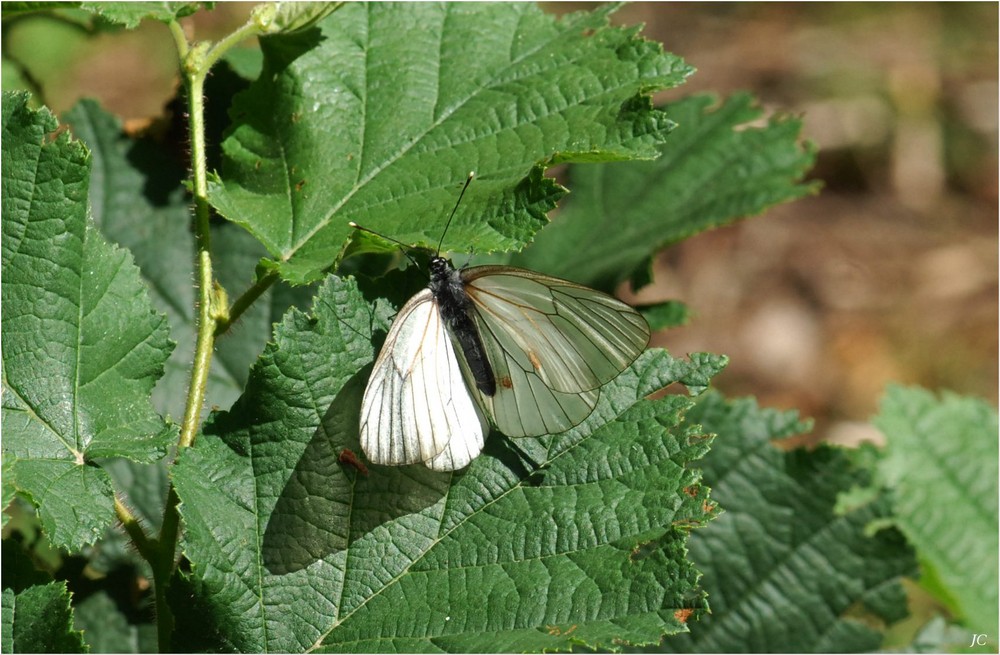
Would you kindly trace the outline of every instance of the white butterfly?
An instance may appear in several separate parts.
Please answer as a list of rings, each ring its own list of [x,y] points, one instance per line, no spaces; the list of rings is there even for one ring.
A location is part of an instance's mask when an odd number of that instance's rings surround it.
[[[582,422],[596,406],[601,386],[613,379],[638,357],[649,341],[649,327],[640,314],[627,305],[603,293],[574,283],[522,269],[504,266],[481,266],[456,270],[449,261],[437,255],[430,260],[431,279],[428,287],[411,298],[396,316],[369,379],[361,405],[360,443],[370,462],[386,465],[422,463],[433,470],[450,471],[466,467],[482,450],[490,422],[508,437],[537,436],[565,431]]]

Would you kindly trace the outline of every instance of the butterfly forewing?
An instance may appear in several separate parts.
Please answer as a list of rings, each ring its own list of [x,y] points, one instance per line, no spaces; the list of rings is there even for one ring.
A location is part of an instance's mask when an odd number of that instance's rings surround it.
[[[466,466],[482,449],[486,423],[464,380],[452,341],[441,318],[440,312],[429,290],[424,290],[413,297],[400,311],[393,323],[370,377],[361,406],[360,437],[362,448],[369,459],[376,464],[398,465],[422,462],[436,470],[453,470]]]
[[[613,379],[643,351],[650,337],[646,321],[631,307],[601,292],[566,281],[511,267],[483,266],[462,271],[467,291],[475,306],[482,331],[486,331],[498,340],[502,349],[525,371],[533,369],[544,384],[556,391],[572,393],[596,389]]]
[[[466,291],[473,302],[480,335],[497,379],[497,391],[493,397],[478,394],[479,399],[501,432],[509,436],[534,436],[565,431],[584,420],[596,405],[600,386],[614,378],[642,352],[649,339],[648,325],[635,310],[603,293],[562,280],[510,267],[484,266],[462,271]]]

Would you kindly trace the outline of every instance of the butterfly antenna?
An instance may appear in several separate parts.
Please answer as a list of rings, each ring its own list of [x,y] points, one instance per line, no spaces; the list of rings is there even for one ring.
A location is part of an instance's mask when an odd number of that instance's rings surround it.
[[[373,230],[360,225],[350,220],[349,226],[360,231],[369,233],[383,239],[396,244],[403,249],[403,254],[413,263],[415,267],[420,268],[420,267],[416,260],[407,251],[413,249],[413,247],[398,240]]]
[[[440,257],[440,251],[443,240],[452,220],[463,197],[465,192],[466,191],[475,175],[475,171],[471,171],[468,175],[467,179],[462,189],[454,207],[450,215],[443,231],[437,247],[436,255]]]

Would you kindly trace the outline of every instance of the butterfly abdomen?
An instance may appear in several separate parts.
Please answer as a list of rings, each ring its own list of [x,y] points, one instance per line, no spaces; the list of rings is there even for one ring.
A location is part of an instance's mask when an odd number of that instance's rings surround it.
[[[496,382],[495,375],[487,358],[477,326],[472,316],[472,302],[465,290],[464,285],[459,274],[448,261],[440,257],[433,257],[430,262],[431,278],[429,287],[439,308],[442,317],[450,333],[461,348],[478,389],[487,396],[492,397],[496,392]]]

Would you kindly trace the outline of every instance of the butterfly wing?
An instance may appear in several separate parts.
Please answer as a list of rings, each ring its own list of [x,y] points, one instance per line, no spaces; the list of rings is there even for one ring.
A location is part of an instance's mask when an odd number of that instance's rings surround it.
[[[579,424],[593,411],[599,396],[599,389],[570,393],[556,391],[546,386],[534,372],[521,369],[498,341],[484,337],[484,346],[499,381],[496,393],[489,397],[476,390],[479,401],[501,432],[510,437],[537,436],[563,432]]]
[[[590,414],[596,404],[600,387],[614,378],[638,357],[648,343],[649,329],[644,319],[631,307],[601,292],[567,281],[512,267],[482,266],[461,271],[466,292],[472,300],[481,337],[497,379],[497,393],[491,397],[479,395],[480,401],[492,416],[498,428],[509,436],[533,436],[564,431],[578,424]]]
[[[360,434],[361,446],[369,460],[376,464],[399,465],[421,462],[435,470],[456,470],[465,466],[482,450],[487,423],[465,383],[452,341],[442,320],[440,311],[430,291],[425,289],[410,299],[399,312],[391,327],[382,350],[375,362],[361,405]]]

